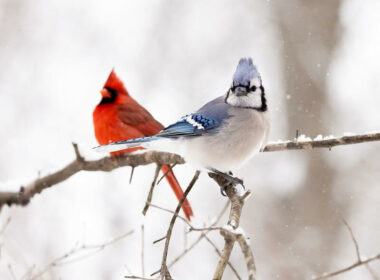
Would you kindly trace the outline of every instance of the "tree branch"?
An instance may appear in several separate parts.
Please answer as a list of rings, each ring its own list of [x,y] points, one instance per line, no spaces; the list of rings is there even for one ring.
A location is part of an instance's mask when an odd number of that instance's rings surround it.
[[[171,220],[166,236],[166,238],[164,250],[160,270],[156,271],[150,275],[152,276],[160,272],[161,276],[161,279],[169,280],[173,280],[168,269],[167,264],[167,258],[170,241],[172,232],[176,219],[184,201],[194,185],[198,179],[200,174],[200,171],[196,171],[194,176],[189,185],[186,189],[180,201],[179,202]]]
[[[335,276],[349,271],[359,266],[368,264],[369,263],[376,260],[380,260],[380,254],[379,254],[364,260],[362,260],[358,261],[351,265],[345,268],[329,273],[324,274],[321,276],[320,276],[313,278],[314,280],[323,279],[329,278]]]
[[[349,271],[359,266],[364,265],[365,265],[373,277],[373,271],[369,268],[368,263],[369,263],[376,260],[380,260],[380,254],[364,260],[360,253],[360,249],[357,241],[353,233],[353,231],[351,227],[347,222],[347,221],[343,219],[343,222],[350,234],[350,236],[355,246],[355,250],[357,259],[357,262],[347,267],[330,273],[326,273],[320,276],[317,276],[313,278],[315,280],[320,279],[324,279],[332,277]]]
[[[77,145],[73,143],[76,159],[65,167],[58,171],[43,177],[37,179],[26,186],[21,186],[19,192],[0,192],[0,209],[6,204],[10,206],[15,204],[24,206],[28,204],[33,196],[69,178],[78,172],[82,171],[100,171],[109,172],[117,168],[125,166],[130,166],[134,168],[141,165],[145,165],[155,163],[160,166],[168,164],[181,164],[185,163],[184,159],[178,155],[162,152],[149,151],[141,154],[129,154],[117,157],[105,157],[101,159],[92,161],[87,161],[81,156]],[[346,145],[353,144],[376,141],[380,141],[380,132],[375,133],[361,134],[335,138],[331,137],[327,139],[318,140],[318,137],[313,140],[304,137],[300,137],[292,141],[286,141],[268,144],[262,151],[266,152],[307,149],[320,148],[331,148],[338,145]]]
[[[76,156],[75,160],[62,169],[58,171],[43,177],[37,179],[26,186],[20,188],[19,192],[0,192],[0,210],[5,203],[10,206],[15,204],[24,206],[27,205],[32,197],[48,188],[61,182],[69,178],[80,171],[100,171],[109,172],[117,168],[125,166],[133,166],[147,165],[155,162],[157,165],[172,164],[183,164],[184,162],[183,158],[175,154],[150,151],[140,154],[132,154],[116,157],[105,157],[98,160],[90,161],[85,160],[79,153],[77,146],[73,144]]]
[[[290,150],[297,150],[319,148],[328,148],[330,149],[335,146],[344,145],[357,144],[367,142],[380,141],[380,132],[376,132],[378,133],[373,133],[353,135],[348,136],[336,137],[326,137],[320,140],[318,139],[324,137],[317,137],[313,140],[303,135],[292,141],[281,141],[277,143],[269,143],[263,150],[264,152],[268,152]]]
[[[248,244],[241,228],[239,228],[240,219],[245,200],[250,194],[249,190],[242,192],[238,191],[236,187],[236,183],[228,181],[221,175],[214,173],[209,173],[209,176],[217,182],[219,186],[223,188],[231,202],[231,208],[227,226],[220,230],[221,235],[224,237],[225,242],[223,250],[213,277],[213,280],[221,280],[230,257],[235,241],[238,240],[245,258],[248,271],[249,280],[255,280],[256,270],[252,252]]]

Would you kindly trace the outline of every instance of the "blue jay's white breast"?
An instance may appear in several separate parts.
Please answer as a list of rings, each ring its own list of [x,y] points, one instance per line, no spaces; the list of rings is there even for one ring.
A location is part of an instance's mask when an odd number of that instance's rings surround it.
[[[268,113],[250,109],[245,109],[233,107],[228,111],[231,117],[226,120],[216,134],[190,139],[184,143],[183,155],[186,161],[198,167],[207,168],[213,168],[225,172],[238,169],[244,164],[256,153],[264,146],[267,140],[269,129],[269,122]]]

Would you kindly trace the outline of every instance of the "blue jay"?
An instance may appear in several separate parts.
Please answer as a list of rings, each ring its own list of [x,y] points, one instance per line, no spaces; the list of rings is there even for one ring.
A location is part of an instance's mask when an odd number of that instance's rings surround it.
[[[228,175],[227,172],[232,175],[231,170],[236,170],[244,164],[266,144],[269,130],[269,121],[265,93],[260,74],[250,58],[241,58],[233,77],[233,82],[226,94],[209,102],[194,113],[184,116],[177,122],[167,127],[154,136],[121,141],[98,147],[110,151],[115,151],[133,147],[144,147],[150,149],[175,153],[183,156],[186,161],[196,167],[227,176],[231,179],[238,179]]]

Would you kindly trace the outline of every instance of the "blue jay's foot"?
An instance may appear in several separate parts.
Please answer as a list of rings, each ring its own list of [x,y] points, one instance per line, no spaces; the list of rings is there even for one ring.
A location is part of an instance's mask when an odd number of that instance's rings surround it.
[[[231,184],[235,186],[236,185],[242,185],[245,190],[244,181],[236,177],[230,176],[233,175],[231,171],[229,172],[228,173],[228,174],[215,169],[210,169],[212,172],[220,176],[224,179],[223,182],[223,184],[221,184],[221,194],[224,196],[226,196],[226,190],[227,186]]]

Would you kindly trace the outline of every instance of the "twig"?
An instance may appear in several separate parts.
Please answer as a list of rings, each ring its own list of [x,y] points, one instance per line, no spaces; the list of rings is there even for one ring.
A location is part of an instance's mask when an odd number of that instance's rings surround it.
[[[232,229],[230,230],[224,229],[220,231],[221,235],[224,237],[225,243],[216,269],[212,280],[218,280],[222,279],[223,274],[230,257],[235,242],[241,234],[240,232],[232,232],[237,230],[239,226],[240,219],[245,200],[250,194],[249,190],[241,194],[235,188],[236,182],[227,181],[224,177],[219,174],[213,173],[209,173],[209,176],[215,180],[218,184],[220,186],[225,188],[225,192],[227,195],[231,202],[231,209],[227,225]],[[241,244],[242,249],[245,256],[246,263],[248,270],[249,279],[251,280],[255,279],[256,269],[254,265],[253,256],[251,251],[248,252],[244,246],[248,246],[248,244]]]
[[[145,247],[145,236],[144,225],[141,225],[141,264],[142,276],[145,277],[145,259],[144,255]]]
[[[361,257],[358,243],[353,233],[352,229],[345,219],[343,219],[343,222],[346,227],[348,230],[350,234],[352,240],[355,246],[355,249],[358,262],[359,261],[361,261]]]
[[[176,257],[172,260],[168,266],[169,268],[173,266],[176,263],[190,251],[204,238],[207,236],[205,235],[209,232],[202,232],[198,239],[194,241],[191,245]],[[228,208],[229,204],[230,204],[229,201],[228,201],[223,208],[217,218],[211,225],[212,226],[214,226],[219,223],[220,220]],[[187,223],[187,220],[186,221]]]
[[[2,233],[3,235],[6,230],[11,221],[11,217],[8,217],[1,230],[0,231],[0,235],[1,237]]]
[[[136,276],[124,276],[124,278],[128,279],[132,279],[147,280],[157,280],[153,278],[148,278]]]
[[[246,263],[248,272],[248,279],[252,280],[253,279],[255,278],[256,272],[256,266],[254,260],[253,254],[251,249],[244,235],[240,234],[237,236],[237,240],[239,244],[243,254],[245,258]]]
[[[157,185],[159,185],[162,180],[163,179],[164,179],[169,172],[173,170],[173,169],[176,165],[176,163],[172,164],[174,165],[169,165],[169,169],[165,172],[157,182]]]
[[[196,171],[194,176],[189,185],[186,189],[183,195],[176,208],[175,213],[172,218],[166,235],[166,239],[162,260],[161,265],[161,269],[151,274],[151,277],[159,272],[160,272],[161,276],[161,279],[165,279],[170,280],[172,279],[166,264],[168,251],[171,237],[172,231],[174,227],[175,221],[183,203],[186,198],[188,194],[191,190],[195,183],[198,179],[200,174],[200,171]]]
[[[341,274],[349,271],[359,266],[368,264],[369,263],[376,260],[380,260],[380,254],[379,254],[364,260],[358,261],[355,263],[345,268],[329,273],[323,274],[322,276],[318,276],[312,279],[316,280],[321,279],[325,279]]]
[[[27,279],[32,280],[37,279],[47,272],[47,271],[53,267],[65,265],[87,258],[93,255],[111,245],[114,244],[130,235],[135,231],[132,230],[119,236],[107,242],[101,244],[91,245],[87,245],[83,244],[83,245],[78,247],[77,245],[72,249],[66,253],[52,261],[42,270],[33,276],[32,276]],[[68,260],[67,259],[81,252],[88,251],[91,250],[95,250],[79,257]]]
[[[166,212],[171,213],[175,215],[179,218],[191,228],[192,228],[192,226],[188,220],[183,217],[178,213],[175,212],[175,211],[168,209],[162,207],[151,203],[148,204],[151,206],[151,207],[159,209]]]
[[[135,166],[131,166],[131,171],[130,175],[129,184],[133,183],[132,182],[132,180],[134,173]]]
[[[12,278],[12,280],[16,280],[17,279],[15,273],[14,272],[11,264],[8,264],[8,269],[10,274]]]
[[[377,277],[367,264],[375,260],[380,260],[380,254],[377,255],[373,257],[369,258],[365,260],[361,257],[359,246],[357,241],[353,233],[353,231],[349,224],[348,224],[346,220],[343,219],[343,222],[348,230],[350,234],[350,236],[355,246],[355,250],[357,258],[357,262],[347,267],[330,273],[326,273],[320,276],[317,276],[313,278],[315,280],[320,279],[324,279],[332,277],[349,271],[353,269],[358,266],[365,265],[368,270],[372,276],[373,277]]]
[[[145,216],[149,208],[149,206],[152,200],[154,188],[155,187],[159,172],[161,168],[161,166],[157,164],[153,180],[151,184],[150,190],[149,191],[148,196],[146,200],[145,206],[142,212],[144,216]]]

